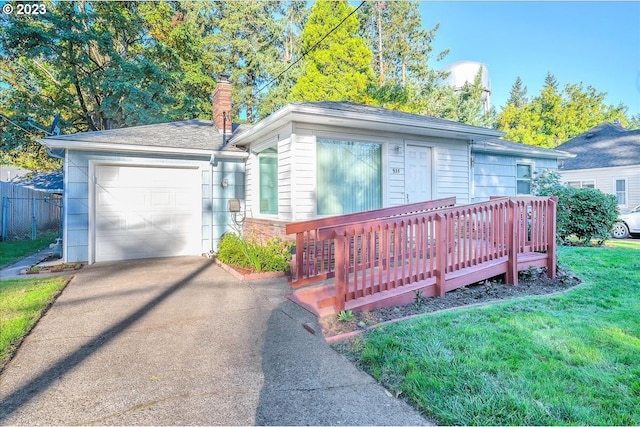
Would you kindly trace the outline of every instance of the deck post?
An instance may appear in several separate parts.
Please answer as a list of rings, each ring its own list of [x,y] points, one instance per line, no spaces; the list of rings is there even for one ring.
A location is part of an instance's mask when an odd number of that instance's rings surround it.
[[[507,226],[507,249],[508,257],[506,278],[506,282],[514,285],[518,285],[518,263],[517,259],[519,250],[518,244],[519,240],[518,232],[519,226],[519,219],[517,214],[518,204],[511,199],[508,201]]]
[[[341,234],[335,234],[335,267],[336,271],[335,278],[335,308],[337,313],[345,309],[347,286],[346,275],[350,274],[346,268],[345,251],[345,236]]]
[[[447,224],[447,218],[438,212],[435,216],[436,226],[436,261],[435,266],[436,288],[436,294],[441,298],[445,297],[446,289],[446,273],[448,253],[446,237],[447,238],[446,228]]]
[[[556,213],[558,196],[554,196],[548,199],[545,223],[547,227],[547,274],[550,279],[554,279],[556,276],[557,254],[556,225]]]
[[[296,249],[295,262],[292,271],[295,271],[296,275],[295,280],[300,282],[304,277],[304,254],[305,250],[304,245],[304,232],[296,233]]]

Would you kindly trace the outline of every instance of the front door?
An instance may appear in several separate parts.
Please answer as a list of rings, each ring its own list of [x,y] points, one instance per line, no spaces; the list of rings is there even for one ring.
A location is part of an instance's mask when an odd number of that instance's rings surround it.
[[[415,203],[432,199],[432,168],[431,164],[432,160],[431,148],[422,146],[406,145],[406,160],[405,190],[407,203]]]

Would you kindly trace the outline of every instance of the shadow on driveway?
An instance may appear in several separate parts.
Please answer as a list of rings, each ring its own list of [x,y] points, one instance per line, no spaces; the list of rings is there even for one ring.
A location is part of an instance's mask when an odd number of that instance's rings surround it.
[[[52,385],[55,381],[74,369],[94,353],[137,322],[149,312],[205,271],[213,267],[211,263],[205,263],[189,274],[176,282],[158,295],[129,315],[96,335],[95,337],[84,343],[74,351],[63,358],[31,380],[2,399],[0,407],[0,421],[4,420],[19,408],[37,396]],[[60,304],[73,304],[73,302],[64,301]]]

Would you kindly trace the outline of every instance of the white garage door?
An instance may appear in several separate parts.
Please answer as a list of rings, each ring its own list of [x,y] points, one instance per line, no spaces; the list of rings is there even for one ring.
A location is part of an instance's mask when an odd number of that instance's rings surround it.
[[[197,169],[137,166],[102,165],[96,167],[95,196],[95,236],[94,240],[95,254],[95,261],[104,261],[199,254],[200,244],[201,202],[201,186]]]

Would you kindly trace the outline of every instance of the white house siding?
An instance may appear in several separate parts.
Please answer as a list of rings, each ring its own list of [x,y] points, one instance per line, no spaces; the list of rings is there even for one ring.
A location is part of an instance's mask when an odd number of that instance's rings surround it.
[[[89,255],[89,162],[93,161],[123,164],[148,164],[172,166],[195,166],[201,171],[202,181],[202,253],[211,251],[211,231],[212,211],[215,222],[213,232],[215,250],[220,237],[227,228],[230,221],[227,205],[227,198],[232,197],[242,198],[244,182],[243,172],[244,164],[240,162],[219,162],[213,173],[213,187],[211,183],[211,164],[201,158],[184,158],[178,159],[159,156],[139,155],[108,155],[98,152],[68,150],[64,161],[65,177],[64,207],[67,213],[64,228],[64,257],[67,262],[88,261]],[[224,190],[220,184],[226,177],[228,185]],[[213,200],[210,196],[213,189]]]
[[[387,165],[386,170],[390,172],[383,176],[383,185],[387,188],[388,193],[385,199],[387,206],[398,206],[406,203],[405,192],[405,156],[406,142],[398,138],[391,137],[388,142],[386,151],[387,159]],[[399,170],[400,173],[393,173],[394,170]],[[400,149],[396,150],[397,145]],[[383,169],[384,167],[384,159],[383,161]]]
[[[468,145],[465,141],[455,141],[447,143],[443,141],[436,146],[436,165],[437,169],[436,182],[436,191],[433,199],[455,196],[458,204],[464,204],[469,203],[470,199],[469,188],[470,190],[470,163]]]
[[[284,133],[288,138],[282,140],[283,130],[271,132],[269,136],[251,144],[251,154],[247,162],[246,173],[246,201],[250,217],[262,219],[276,219],[287,222],[311,219],[317,217],[316,190],[316,137],[341,138],[382,144],[383,186],[383,207],[400,205],[406,203],[404,173],[405,163],[404,152],[407,144],[422,144],[433,148],[436,155],[434,159],[434,171],[433,198],[456,196],[458,203],[469,203],[469,147],[466,141],[437,138],[421,138],[413,136],[389,133],[374,133],[365,131],[321,125],[294,123],[290,134]],[[279,194],[279,216],[259,215],[256,192],[258,188],[256,175],[257,171],[257,153],[263,147],[275,143],[277,136],[281,138],[278,142]],[[392,174],[393,168],[400,169],[400,173]]]
[[[571,170],[559,170],[562,177],[562,182],[577,181],[586,181],[591,180],[595,181],[595,187],[605,193],[615,195],[614,180],[627,179],[627,205],[620,206],[622,209],[635,207],[640,204],[640,165],[633,166],[625,166],[593,169]]]
[[[286,217],[291,217],[291,188],[293,184],[292,164],[293,158],[291,151],[291,126],[283,126],[269,134],[269,136],[258,141],[251,145],[249,156],[246,161],[245,180],[245,195],[244,200],[246,213],[249,218],[277,219],[276,215],[268,215],[260,214],[259,196],[259,177],[258,154],[265,149],[273,147],[277,147],[278,153],[278,180],[279,184],[278,193],[278,207],[279,215]]]
[[[516,196],[516,165],[521,163],[524,164],[532,164],[535,172],[540,172],[544,170],[557,170],[557,161],[554,159],[548,159],[512,156],[508,155],[478,152],[472,152],[473,162],[473,181],[471,202],[478,202],[488,200],[490,196]]]

